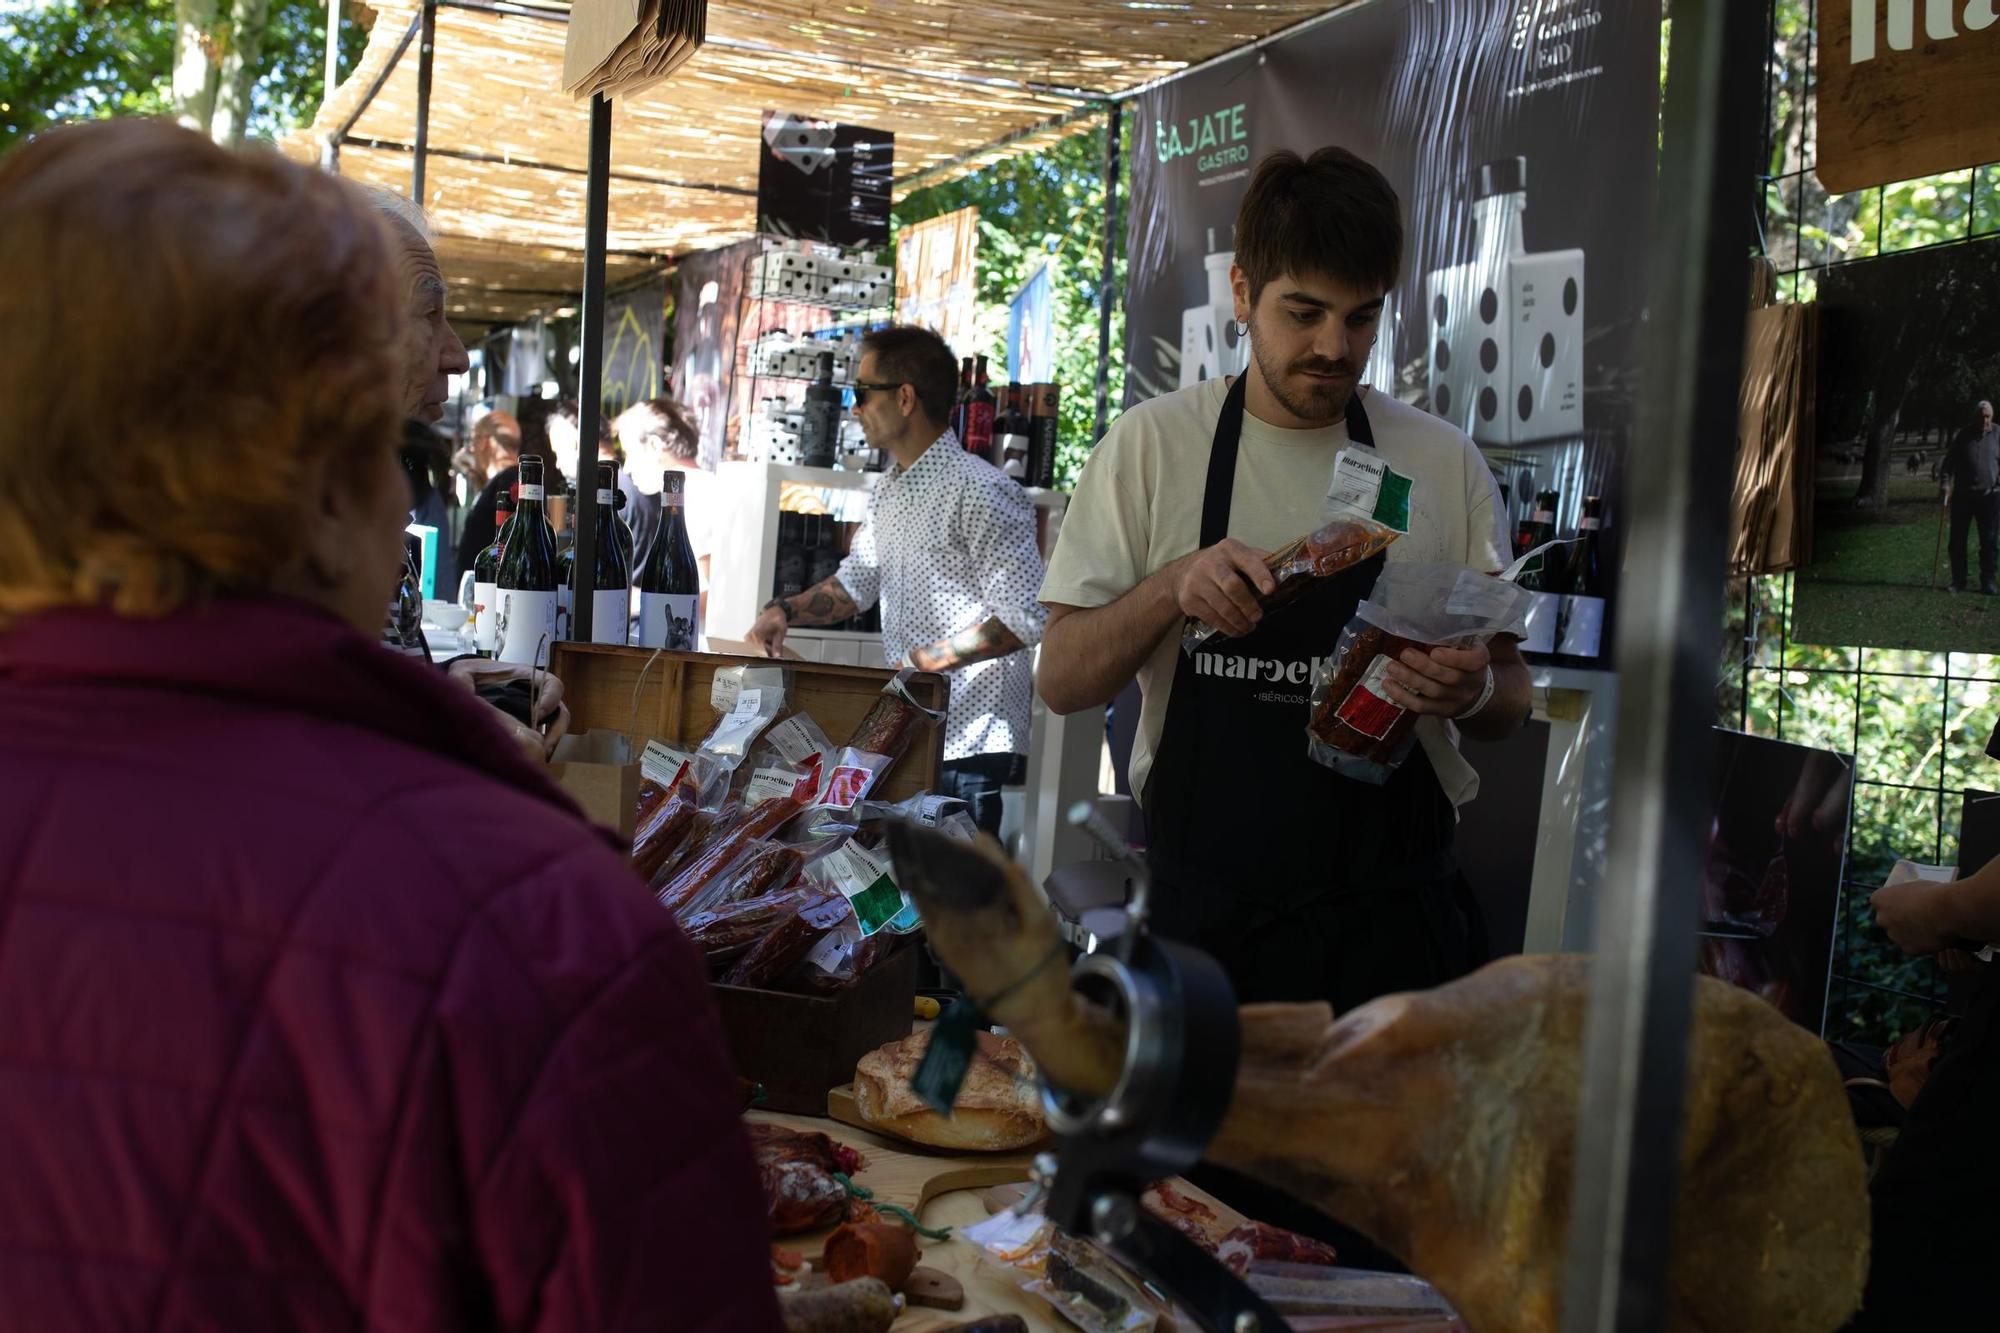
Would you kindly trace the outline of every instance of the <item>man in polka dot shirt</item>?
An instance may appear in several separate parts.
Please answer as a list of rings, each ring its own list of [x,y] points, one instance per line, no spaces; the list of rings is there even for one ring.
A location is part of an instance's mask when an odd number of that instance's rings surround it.
[[[875,486],[867,516],[837,574],[799,595],[767,603],[747,637],[775,657],[789,628],[841,622],[881,601],[885,662],[948,673],[952,686],[944,749],[945,790],[968,801],[981,828],[998,832],[1001,787],[1024,781],[1033,674],[1028,648],[1039,642],[1047,617],[1038,597],[1044,573],[1032,504],[1019,486],[983,458],[965,451],[947,424],[955,394],[957,363],[944,341],[926,329],[893,326],[865,338],[854,384],[855,412],[872,447],[888,451],[897,463]]]

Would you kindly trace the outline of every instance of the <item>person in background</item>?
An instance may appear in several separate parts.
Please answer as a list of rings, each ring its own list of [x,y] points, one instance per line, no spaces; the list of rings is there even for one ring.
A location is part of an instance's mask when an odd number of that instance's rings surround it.
[[[1967,549],[1968,531],[1976,523],[1979,532],[1980,592],[1992,596],[1998,590],[1996,565],[2000,565],[2000,433],[1990,401],[1978,402],[1973,420],[1959,430],[1943,459],[1942,472],[1950,483],[1950,593],[1964,592],[1968,586]]]
[[[705,624],[715,525],[713,475],[701,468],[698,457],[700,442],[698,426],[687,409],[670,397],[658,397],[631,406],[614,421],[615,434],[626,460],[619,482],[626,501],[624,516],[634,535],[634,574],[643,569],[661,525],[661,495],[667,470],[683,473],[684,518],[701,577],[701,623]]]
[[[968,801],[981,828],[998,833],[1002,787],[1025,781],[1033,669],[1028,649],[1039,642],[1047,614],[1035,599],[1043,576],[1033,507],[1020,486],[986,461],[965,451],[946,424],[956,389],[958,365],[943,340],[928,330],[898,325],[865,336],[854,388],[855,412],[871,447],[888,451],[896,463],[873,489],[865,519],[836,575],[794,597],[768,602],[746,636],[771,656],[780,653],[788,627],[837,623],[882,602],[883,643],[887,663],[950,674],[951,688],[943,755],[946,793]]]
[[[1966,954],[1958,965],[1973,969],[1965,1015],[1944,1036],[1898,1133],[1871,1182],[1871,1260],[1863,1311],[1848,1327],[1858,1333],[1990,1326],[1993,1304],[1989,1270],[2000,1249],[2000,1029],[2000,964]],[[2000,858],[1957,880],[1943,883],[1918,880],[1880,889],[1869,900],[1877,922],[1896,945],[1910,955],[1923,956],[2000,944]]]
[[[547,426],[559,408],[555,400],[530,397],[518,403],[519,444],[512,458],[491,475],[467,512],[458,543],[458,562],[461,569],[474,567],[478,554],[493,542],[497,526],[497,500],[500,494],[510,492],[518,482],[520,457],[529,456],[543,460],[546,485],[551,496],[561,498],[566,477],[557,469]]]
[[[437,553],[433,597],[447,598],[446,589],[456,591],[458,580],[454,554],[448,541],[453,526],[452,513],[453,497],[448,446],[429,424],[406,418],[403,433],[403,442],[399,457],[410,486],[412,500],[410,522],[414,525],[432,527],[436,533]]]
[[[497,408],[483,415],[473,426],[468,444],[454,455],[453,466],[469,489],[469,494],[463,498],[467,504],[480,493],[497,473],[518,463],[522,442],[521,425],[511,412]]]
[[[429,425],[441,420],[451,377],[465,372],[469,365],[465,350],[446,318],[446,285],[431,243],[427,218],[407,197],[378,187],[364,187],[364,194],[384,218],[396,243],[397,270],[402,282],[395,339],[391,345],[405,418]],[[532,706],[532,727],[496,710],[495,714],[525,752],[546,758],[567,730],[568,712],[562,701],[562,682],[551,673],[466,655],[443,663],[449,678],[469,691],[518,679],[533,680],[538,691]],[[390,612],[382,624],[381,642],[393,651],[431,658],[420,628],[413,644],[396,614],[401,600],[393,583],[389,586]],[[461,561],[457,568],[471,568],[471,561]]]
[[[699,957],[633,876],[625,857],[495,725],[495,714],[437,672],[376,648],[382,592],[400,567],[408,491],[397,461],[402,240],[351,185],[258,148],[238,156],[166,121],[118,118],[45,131],[0,159],[0,326],[11,332],[0,365],[0,559],[0,1040],[0,1304],[8,1328],[676,1329],[775,1332],[766,1209],[739,1116],[733,1071]]]

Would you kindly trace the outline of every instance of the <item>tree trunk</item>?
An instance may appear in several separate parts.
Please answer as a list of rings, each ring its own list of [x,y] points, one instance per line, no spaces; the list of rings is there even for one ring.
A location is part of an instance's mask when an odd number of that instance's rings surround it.
[[[222,54],[211,136],[218,143],[232,148],[243,144],[252,109],[253,90],[261,63],[262,48],[269,21],[270,0],[231,0],[227,43]]]
[[[174,112],[179,123],[205,135],[211,132],[220,75],[218,60],[220,53],[218,0],[175,0],[176,29],[172,89]]]

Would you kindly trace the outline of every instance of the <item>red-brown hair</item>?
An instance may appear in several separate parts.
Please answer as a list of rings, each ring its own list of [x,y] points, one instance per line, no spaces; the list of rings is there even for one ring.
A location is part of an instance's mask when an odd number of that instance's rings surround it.
[[[336,453],[354,458],[353,484],[367,487],[368,450],[393,448],[399,414],[394,353],[401,296],[387,223],[349,185],[260,148],[235,155],[167,121],[129,119],[64,126],[35,137],[0,163],[0,391],[0,623],[55,606],[105,603],[126,615],[163,615],[193,596],[258,587],[297,557],[310,478]]]

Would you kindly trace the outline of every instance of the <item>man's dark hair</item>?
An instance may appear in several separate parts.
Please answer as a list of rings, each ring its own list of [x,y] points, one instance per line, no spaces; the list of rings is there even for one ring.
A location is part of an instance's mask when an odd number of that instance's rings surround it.
[[[876,382],[911,384],[926,415],[934,426],[948,423],[957,392],[958,364],[945,340],[931,330],[913,326],[894,326],[868,333],[862,340],[862,352],[874,354]]]
[[[1247,279],[1253,304],[1264,286],[1282,274],[1322,274],[1357,290],[1385,292],[1394,287],[1400,272],[1403,237],[1399,198],[1378,169],[1345,149],[1328,146],[1304,158],[1291,151],[1273,152],[1260,164],[1241,201],[1235,231],[1235,261]]]

